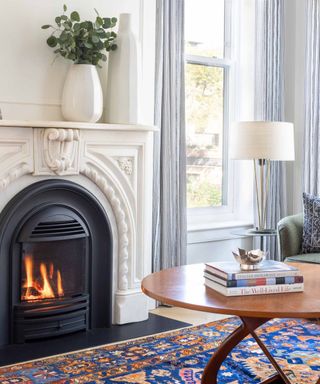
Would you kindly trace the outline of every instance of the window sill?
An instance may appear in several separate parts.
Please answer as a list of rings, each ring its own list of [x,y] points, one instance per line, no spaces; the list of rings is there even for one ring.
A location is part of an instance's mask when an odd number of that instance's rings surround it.
[[[219,229],[244,228],[242,227],[248,228],[252,227],[253,223],[246,221],[233,220],[231,221],[215,222],[211,222],[192,224],[188,225],[187,229],[188,233],[193,232],[212,230]]]
[[[225,241],[238,239],[241,237],[232,233],[232,231],[236,229],[249,229],[253,227],[252,223],[248,221],[242,221],[236,220],[238,221],[213,222],[192,224],[188,226],[188,239],[187,241],[188,245],[194,244],[215,242],[220,241]]]

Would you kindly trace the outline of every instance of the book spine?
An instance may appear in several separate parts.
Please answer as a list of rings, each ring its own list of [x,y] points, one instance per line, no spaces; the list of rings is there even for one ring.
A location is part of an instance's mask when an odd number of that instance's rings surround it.
[[[296,284],[285,284],[275,285],[263,286],[247,287],[231,288],[227,288],[227,295],[230,296],[236,296],[253,295],[266,294],[281,293],[296,292],[303,291],[304,285],[303,287],[303,283],[300,283]]]
[[[269,285],[288,284],[303,283],[303,276],[289,276],[283,277],[261,278],[249,279],[229,280],[225,280],[211,273],[205,272],[205,277],[209,279],[227,287],[243,287],[258,286]]]
[[[227,281],[228,280],[250,279],[259,278],[273,278],[293,276],[298,276],[300,272],[298,271],[277,271],[261,272],[256,271],[258,272],[252,272],[237,274],[229,274]]]
[[[270,285],[264,286],[244,287],[228,288],[220,286],[220,288],[218,284],[210,284],[210,282],[205,281],[205,285],[227,296],[243,296],[252,295],[271,294],[282,293],[299,292],[303,291],[304,287],[304,283],[290,284]]]
[[[299,270],[277,271],[268,271],[264,272],[260,271],[251,272],[231,273],[226,273],[219,270],[217,270],[212,267],[205,266],[205,271],[216,275],[221,277],[226,280],[236,280],[245,279],[268,278],[272,278],[292,276],[299,276],[300,272]]]

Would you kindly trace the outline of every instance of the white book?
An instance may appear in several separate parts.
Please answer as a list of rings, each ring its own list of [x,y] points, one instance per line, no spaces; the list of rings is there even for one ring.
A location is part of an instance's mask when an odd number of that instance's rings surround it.
[[[210,288],[226,296],[238,296],[270,294],[283,293],[296,292],[300,292],[304,290],[304,284],[302,283],[289,284],[267,285],[262,286],[242,287],[235,287],[229,288],[213,281],[209,279],[205,278],[205,285]]]

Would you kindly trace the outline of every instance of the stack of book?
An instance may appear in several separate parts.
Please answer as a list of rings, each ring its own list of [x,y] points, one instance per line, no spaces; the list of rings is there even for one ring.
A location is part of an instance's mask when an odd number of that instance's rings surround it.
[[[264,260],[257,270],[249,271],[244,271],[240,269],[240,265],[235,262],[216,262],[206,263],[204,273],[205,285],[226,296],[237,296],[263,294],[268,294],[294,292],[298,292],[303,291],[303,277],[298,268],[281,262],[269,260]]]

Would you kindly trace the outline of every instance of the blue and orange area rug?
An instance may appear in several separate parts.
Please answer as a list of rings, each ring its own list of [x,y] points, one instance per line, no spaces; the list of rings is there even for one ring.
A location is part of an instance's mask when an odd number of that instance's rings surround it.
[[[236,318],[229,318],[224,320],[200,326],[187,328],[116,344],[99,347],[40,360],[0,368],[0,384],[19,383],[52,383],[59,384],[100,383],[179,384],[184,383],[193,384],[200,383],[202,372],[208,360],[221,341],[225,339],[241,322]],[[302,384],[316,383],[320,375],[320,324],[306,320],[276,319],[264,325],[258,332],[290,379],[291,383]],[[274,372],[272,367],[252,338],[248,337],[235,348],[226,360],[219,373],[218,383],[247,384],[259,383],[260,378],[266,378]]]

